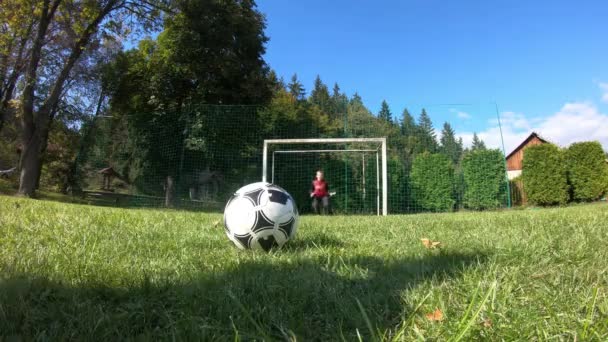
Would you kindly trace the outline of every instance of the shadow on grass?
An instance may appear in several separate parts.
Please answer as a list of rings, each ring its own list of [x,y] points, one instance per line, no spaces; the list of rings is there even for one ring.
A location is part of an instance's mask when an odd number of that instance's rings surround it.
[[[0,336],[19,336],[26,340],[39,338],[89,340],[139,339],[234,340],[236,335],[246,340],[256,339],[285,340],[293,333],[300,340],[356,340],[357,330],[368,340],[370,333],[359,305],[359,301],[374,328],[382,331],[394,328],[414,310],[403,301],[404,290],[415,287],[428,280],[457,279],[464,270],[480,265],[487,258],[483,255],[459,254],[440,254],[411,259],[387,260],[372,257],[344,258],[337,256],[325,256],[318,259],[300,259],[295,253],[293,258],[275,259],[271,256],[236,264],[232,269],[198,271],[175,281],[175,276],[151,275],[145,278],[124,280],[119,287],[87,280],[78,286],[23,275],[0,282]],[[326,243],[332,244],[337,242],[329,239]]]
[[[332,236],[321,233],[314,234],[314,238],[298,236],[294,239],[285,244],[281,251],[300,251],[309,249],[326,248],[337,248],[345,246],[344,242]]]

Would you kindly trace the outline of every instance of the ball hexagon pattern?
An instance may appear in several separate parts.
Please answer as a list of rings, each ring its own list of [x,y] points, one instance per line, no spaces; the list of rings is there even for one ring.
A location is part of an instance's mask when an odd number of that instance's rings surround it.
[[[297,208],[295,202],[290,194],[279,186],[263,182],[246,185],[235,192],[226,205],[224,213],[224,224],[227,236],[240,249],[260,249],[266,251],[283,246],[286,242],[295,237],[299,219]]]

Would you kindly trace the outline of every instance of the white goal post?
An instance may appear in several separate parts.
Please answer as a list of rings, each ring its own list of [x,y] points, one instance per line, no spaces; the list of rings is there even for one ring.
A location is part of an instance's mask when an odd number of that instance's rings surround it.
[[[381,157],[378,156],[378,150],[366,149],[326,149],[308,150],[304,149],[300,150],[284,150],[274,151],[272,157],[272,178],[274,181],[274,157],[275,153],[311,153],[334,152],[376,152],[377,160],[377,168],[381,163],[381,172],[376,173],[382,177],[382,186],[381,190],[382,196],[382,215],[386,216],[388,213],[387,154],[387,139],[384,137],[380,138],[328,138],[306,139],[270,139],[264,140],[263,151],[263,159],[262,182],[268,182],[268,178],[269,146],[274,145],[320,144],[337,144],[360,143],[375,143],[380,144],[380,151]],[[378,197],[378,214],[380,214],[380,201]],[[379,188],[379,179],[377,185]]]

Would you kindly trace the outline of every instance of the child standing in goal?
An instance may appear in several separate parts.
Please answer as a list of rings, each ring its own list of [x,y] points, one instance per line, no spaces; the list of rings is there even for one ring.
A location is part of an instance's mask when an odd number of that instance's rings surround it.
[[[311,192],[310,195],[312,199],[312,205],[313,211],[317,214],[319,214],[319,204],[323,205],[322,206],[322,214],[330,214],[330,209],[329,198],[330,196],[328,183],[324,179],[324,175],[322,170],[317,170],[315,179],[312,182]]]

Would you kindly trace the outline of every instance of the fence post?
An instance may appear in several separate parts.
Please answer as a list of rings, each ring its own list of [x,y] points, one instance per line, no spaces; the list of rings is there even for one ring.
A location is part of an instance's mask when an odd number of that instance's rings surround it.
[[[501,139],[503,153],[503,157],[505,166],[505,176],[507,191],[507,207],[511,209],[512,203],[511,196],[510,183],[508,177],[508,171],[507,169],[508,167],[506,159],[506,153],[502,131],[501,123],[500,118],[498,107],[496,102],[494,102],[499,128]]]

